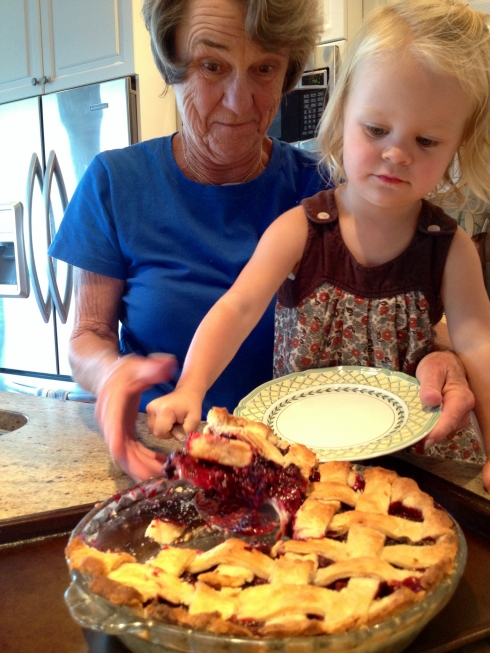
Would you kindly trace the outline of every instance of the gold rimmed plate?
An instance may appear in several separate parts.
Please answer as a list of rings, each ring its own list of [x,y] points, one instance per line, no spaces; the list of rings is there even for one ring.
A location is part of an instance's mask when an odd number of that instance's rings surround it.
[[[342,366],[303,371],[288,375],[261,385],[243,399],[233,413],[252,421],[264,422],[282,439],[303,444],[313,450],[321,461],[332,460],[363,460],[395,452],[414,444],[423,438],[433,429],[441,414],[440,408],[430,408],[423,405],[419,397],[419,384],[416,379],[405,374],[380,368]]]

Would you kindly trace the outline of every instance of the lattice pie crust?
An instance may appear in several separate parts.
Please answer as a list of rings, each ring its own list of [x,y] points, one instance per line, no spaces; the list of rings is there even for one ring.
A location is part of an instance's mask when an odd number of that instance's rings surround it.
[[[300,471],[297,476],[301,500],[289,504],[284,492],[276,497],[270,487],[265,496],[281,511],[286,533],[268,550],[234,536],[208,551],[189,549],[181,540],[182,526],[154,519],[146,534],[163,545],[157,556],[141,564],[130,554],[111,551],[100,552],[79,539],[72,540],[66,552],[69,566],[91,577],[90,590],[118,605],[130,606],[142,615],[151,619],[224,634],[252,637],[303,636],[338,633],[378,623],[416,603],[437,586],[453,568],[458,544],[452,521],[414,481],[377,466],[356,471],[349,462],[329,462],[317,465],[315,455],[304,446],[284,444],[264,425],[232,417],[223,409],[212,409],[205,432],[189,436],[186,454],[181,454],[169,464],[175,475],[186,478],[190,459],[198,465],[191,472],[202,481],[202,474],[224,469],[243,480],[252,465],[267,461],[267,470]]]

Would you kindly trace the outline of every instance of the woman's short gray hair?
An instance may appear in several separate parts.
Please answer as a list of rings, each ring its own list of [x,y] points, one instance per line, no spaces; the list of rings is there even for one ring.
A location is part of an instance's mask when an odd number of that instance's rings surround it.
[[[295,86],[321,33],[321,15],[318,0],[234,0],[246,10],[245,31],[251,42],[268,52],[277,52],[284,49],[289,50],[289,63],[283,86],[283,93],[287,92]],[[175,38],[177,28],[182,24],[192,0],[144,0],[142,11],[143,17],[151,38],[151,47],[155,62],[166,84],[176,84],[183,80],[187,71],[187,62],[177,61]]]

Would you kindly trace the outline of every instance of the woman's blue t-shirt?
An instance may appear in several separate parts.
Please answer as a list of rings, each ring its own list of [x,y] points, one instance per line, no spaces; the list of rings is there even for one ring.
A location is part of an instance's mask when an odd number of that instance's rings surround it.
[[[77,188],[49,252],[54,257],[91,272],[124,280],[126,284],[120,311],[120,349],[122,354],[133,353],[145,356],[155,352],[166,352],[176,355],[179,369],[174,380],[154,387],[144,393],[139,409],[144,410],[148,402],[174,388],[190,342],[198,325],[209,309],[232,284],[251,256],[261,236],[275,218],[325,186],[317,171],[315,160],[310,154],[274,139],[271,159],[265,171],[256,179],[244,184],[217,186],[205,186],[186,179],[176,164],[172,153],[171,136],[143,142],[123,149],[107,151],[95,157]],[[203,407],[203,416],[213,406],[224,406],[231,412],[241,399],[259,385],[272,378],[273,330],[273,303],[227,368],[208,392]]]

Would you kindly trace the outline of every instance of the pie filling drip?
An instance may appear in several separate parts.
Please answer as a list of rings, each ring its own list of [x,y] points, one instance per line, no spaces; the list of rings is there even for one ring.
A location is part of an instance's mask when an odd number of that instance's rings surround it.
[[[185,450],[170,455],[165,471],[169,479],[186,479],[197,487],[192,505],[207,525],[225,531],[221,543],[201,552],[186,541],[185,524],[168,514],[152,519],[145,536],[162,545],[157,555],[142,563],[127,553],[98,550],[73,537],[66,552],[70,568],[88,575],[91,591],[115,603],[134,607],[142,617],[219,634],[254,638],[308,636],[340,633],[379,623],[410,608],[438,586],[453,570],[459,545],[452,520],[412,479],[400,477],[393,471],[371,466],[359,471],[348,462],[317,463],[315,455],[304,446],[283,444],[266,426],[229,415],[225,409],[212,409],[204,432],[190,435]],[[260,535],[270,533],[278,522],[269,506],[273,505],[288,528],[283,528],[272,547],[260,542]]]

